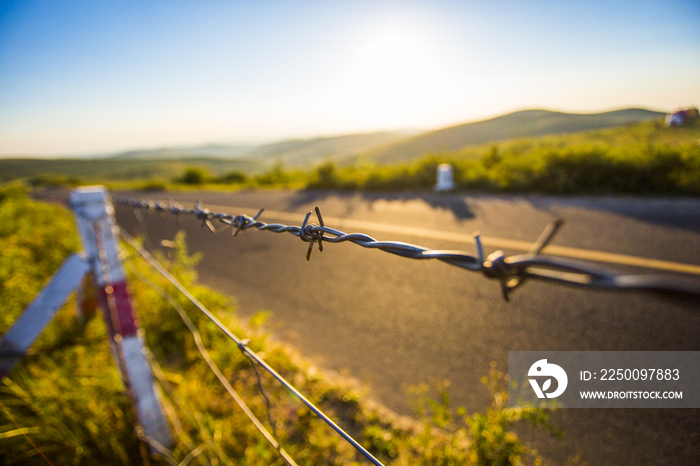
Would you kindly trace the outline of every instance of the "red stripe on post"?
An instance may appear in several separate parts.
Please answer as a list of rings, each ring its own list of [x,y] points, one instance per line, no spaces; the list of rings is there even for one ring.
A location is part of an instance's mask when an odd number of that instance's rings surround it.
[[[113,337],[115,333],[125,337],[137,334],[138,326],[131,302],[126,282],[123,281],[100,288],[100,293],[101,303],[106,315],[110,333]],[[110,293],[114,300],[116,316],[116,323],[113,318],[110,314],[110,307],[108,303],[108,297]],[[114,324],[118,325],[117,329],[112,328]]]

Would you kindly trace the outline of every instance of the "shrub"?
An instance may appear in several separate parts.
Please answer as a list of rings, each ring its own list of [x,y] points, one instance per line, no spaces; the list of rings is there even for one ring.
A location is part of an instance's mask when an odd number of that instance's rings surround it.
[[[217,182],[221,183],[230,184],[237,184],[244,183],[248,180],[248,176],[243,172],[239,170],[235,170],[228,172],[217,179]]]
[[[337,167],[334,161],[326,161],[315,169],[311,174],[309,182],[307,183],[307,187],[312,188],[328,189],[335,188],[340,188],[341,184]]]
[[[150,180],[145,182],[139,186],[137,186],[137,189],[148,192],[161,192],[167,190],[167,186],[165,182],[157,180]]]
[[[185,169],[182,176],[179,180],[181,183],[191,185],[200,185],[205,183],[209,178],[207,171],[203,168],[199,167],[190,167]]]
[[[281,162],[277,162],[267,171],[255,177],[255,181],[260,184],[269,186],[276,185],[285,186],[290,182],[291,178],[290,174],[285,170],[283,165]]]
[[[549,432],[560,439],[564,434],[550,423],[550,410],[535,408],[508,408],[508,377],[496,369],[495,363],[491,362],[490,374],[481,378],[481,382],[488,388],[491,395],[491,404],[486,412],[464,417],[470,430],[472,441],[470,448],[470,462],[480,466],[521,464],[524,457],[531,457],[536,464],[541,464],[542,460],[535,451],[528,448],[520,442],[518,436],[512,429],[519,421],[524,421],[535,427]]]

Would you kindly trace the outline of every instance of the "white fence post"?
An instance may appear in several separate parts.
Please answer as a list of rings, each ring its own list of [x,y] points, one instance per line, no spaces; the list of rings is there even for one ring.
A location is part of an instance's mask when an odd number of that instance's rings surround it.
[[[435,191],[446,191],[454,189],[455,187],[453,180],[453,170],[451,165],[447,163],[443,163],[437,166],[437,183],[435,186]]]
[[[70,201],[75,214],[84,249],[89,259],[97,295],[104,312],[105,321],[111,337],[112,349],[118,364],[127,393],[132,403],[136,419],[142,428],[151,451],[156,452],[160,448],[153,441],[169,449],[173,443],[171,432],[156,392],[152,373],[143,351],[143,339],[139,332],[138,325],[127,287],[126,278],[119,256],[118,238],[118,227],[114,219],[114,210],[105,188],[101,186],[91,186],[76,189],[71,192]]]

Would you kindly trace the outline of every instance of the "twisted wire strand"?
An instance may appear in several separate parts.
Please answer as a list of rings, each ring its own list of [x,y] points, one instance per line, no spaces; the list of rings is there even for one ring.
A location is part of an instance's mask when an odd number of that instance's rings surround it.
[[[289,233],[310,244],[306,256],[308,260],[315,243],[322,252],[324,242],[333,243],[350,242],[365,248],[376,249],[407,258],[422,260],[435,259],[468,270],[482,273],[485,277],[498,280],[504,299],[508,302],[510,293],[529,279],[533,279],[580,287],[611,290],[651,292],[666,297],[686,299],[700,297],[700,286],[697,282],[687,283],[674,276],[658,275],[627,275],[608,270],[589,264],[557,257],[541,255],[541,251],[553,239],[563,222],[560,218],[550,223],[528,253],[519,255],[507,256],[501,251],[496,251],[485,258],[479,234],[474,233],[477,255],[457,250],[436,250],[399,241],[380,241],[364,233],[347,233],[325,226],[318,206],[315,211],[319,224],[309,222],[312,212],[307,213],[300,227],[259,221],[263,208],[254,217],[216,212],[212,212],[197,201],[193,209],[188,209],[176,203],[150,200],[139,200],[113,195],[113,202],[152,212],[174,214],[179,221],[180,215],[192,215],[212,232],[216,231],[211,221],[217,221],[233,229],[233,237],[243,230],[254,228],[260,231],[270,231],[276,233]]]
[[[353,438],[348,434],[293,386],[247,345],[249,340],[239,338],[230,330],[164,267],[130,235],[120,228],[120,236],[136,250],[144,259],[170,282],[230,339],[235,342],[239,350],[243,355],[256,362],[258,366],[269,373],[289,391],[294,395],[318,417],[319,417],[372,463],[377,466],[383,466],[383,464]]]

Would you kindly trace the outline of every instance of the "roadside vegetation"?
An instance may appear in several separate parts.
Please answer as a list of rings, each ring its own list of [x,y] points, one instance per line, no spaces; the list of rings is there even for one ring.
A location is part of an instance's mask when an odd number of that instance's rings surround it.
[[[457,191],[564,194],[700,195],[700,120],[684,127],[666,128],[658,121],[640,123],[624,127],[567,135],[512,140],[468,148],[460,151],[429,154],[413,162],[388,165],[376,165],[368,155],[342,161],[327,160],[310,171],[288,170],[278,163],[264,172],[254,175],[235,170],[217,177],[209,175],[204,169],[193,167],[186,169],[177,184],[162,189],[177,189],[183,186],[213,189],[280,188],[373,191],[431,190],[435,186],[437,165],[448,162],[453,166],[454,180]]]
[[[446,382],[413,388],[412,394],[417,420],[410,422],[369,406],[358,386],[319,371],[285,347],[272,341],[261,328],[267,314],[262,313],[245,322],[237,318],[231,300],[199,284],[193,267],[199,258],[188,254],[184,236],[180,234],[173,240],[170,255],[159,257],[182,283],[235,333],[250,338],[252,348],[385,463],[399,465],[499,465],[542,464],[536,451],[523,444],[512,429],[521,422],[561,435],[549,422],[549,411],[534,409],[507,408],[507,378],[494,366],[482,380],[493,401],[481,413],[469,414],[450,405]],[[60,464],[144,464],[143,452],[134,434],[129,405],[108,346],[105,325],[98,311],[79,324],[75,317],[76,302],[72,300],[56,315],[29,353],[0,384],[0,464]],[[153,457],[152,464],[191,464],[264,465],[283,463],[223,389],[202,358],[190,332],[170,303],[163,298],[156,287],[172,295],[191,318],[211,356],[235,389],[269,429],[267,413],[251,363],[175,289],[126,247],[129,282],[166,408],[177,442],[170,459]],[[60,206],[29,200],[23,187],[12,185],[0,188],[0,249],[0,334],[4,333],[68,255],[80,248],[72,214]],[[364,464],[360,455],[273,380],[263,375],[262,382],[271,401],[270,417],[280,443],[300,465],[335,465]]]
[[[648,121],[625,126],[571,134],[506,140],[499,143],[468,147],[460,150],[426,154],[414,161],[380,165],[368,154],[351,157],[325,159],[312,168],[305,169],[285,167],[280,160],[266,167],[246,165],[240,161],[205,159],[144,161],[140,160],[109,161],[95,160],[76,165],[65,161],[52,161],[42,170],[49,170],[52,163],[56,164],[57,173],[39,173],[30,176],[30,161],[0,160],[0,180],[20,179],[37,188],[71,187],[79,184],[102,183],[113,189],[130,189],[148,191],[187,190],[294,189],[326,189],[360,191],[432,190],[436,180],[436,167],[443,162],[452,164],[457,191],[561,194],[565,195],[584,194],[681,195],[700,196],[700,120],[696,119],[685,126],[668,128],[660,121]]]
[[[430,154],[412,163],[393,165],[375,166],[361,157],[355,165],[343,165],[327,162],[317,167],[309,176],[307,188],[362,190],[429,190],[434,186],[437,166],[441,163],[451,163],[457,190],[469,191],[564,194],[700,195],[700,120],[693,123],[685,127],[666,128],[659,122],[647,122],[624,127],[577,134],[512,140],[469,148],[456,152]]]

